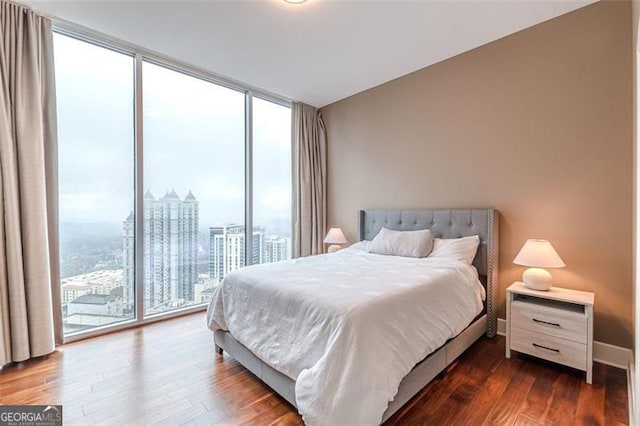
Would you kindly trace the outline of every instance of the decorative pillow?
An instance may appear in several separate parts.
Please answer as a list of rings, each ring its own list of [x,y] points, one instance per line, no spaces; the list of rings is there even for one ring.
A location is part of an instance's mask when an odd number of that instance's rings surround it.
[[[418,258],[427,256],[431,251],[433,247],[433,237],[430,230],[407,231],[398,231],[382,228],[377,235],[370,243],[369,252],[380,254]]]
[[[428,257],[442,258],[446,258],[463,261],[470,265],[472,264],[475,257],[480,240],[478,235],[451,239],[445,239],[435,238],[433,248]]]

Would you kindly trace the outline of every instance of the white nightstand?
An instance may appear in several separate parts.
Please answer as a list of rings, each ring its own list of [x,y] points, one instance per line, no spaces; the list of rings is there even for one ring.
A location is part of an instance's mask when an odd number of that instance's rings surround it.
[[[585,371],[587,383],[592,384],[593,344],[593,315],[594,293],[565,289],[553,286],[549,291],[539,291],[528,289],[520,282],[516,282],[507,289],[506,316],[506,357],[510,358],[511,350],[531,355]]]

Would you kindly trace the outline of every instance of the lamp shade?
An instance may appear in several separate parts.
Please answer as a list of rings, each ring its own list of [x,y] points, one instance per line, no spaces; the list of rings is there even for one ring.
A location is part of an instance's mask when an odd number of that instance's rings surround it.
[[[536,239],[528,239],[525,243],[515,258],[513,263],[524,266],[540,268],[561,268],[566,266],[564,262],[560,257],[552,245],[548,240]]]
[[[340,228],[330,228],[330,229],[326,236],[324,240],[324,243],[329,244],[346,244],[347,240],[343,232]]]

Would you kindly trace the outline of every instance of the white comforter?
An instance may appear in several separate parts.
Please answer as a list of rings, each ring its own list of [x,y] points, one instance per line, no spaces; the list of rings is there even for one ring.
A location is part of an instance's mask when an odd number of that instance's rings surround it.
[[[277,263],[248,267],[229,274],[218,288],[208,309],[207,319],[210,330],[229,330],[236,339],[269,365],[295,380],[296,403],[305,423],[310,425],[345,424],[379,424],[388,404],[393,398],[403,377],[422,359],[463,330],[482,309],[483,289],[479,283],[476,269],[461,262],[434,258],[419,259],[371,254],[355,249],[345,249],[336,253],[303,258]]]

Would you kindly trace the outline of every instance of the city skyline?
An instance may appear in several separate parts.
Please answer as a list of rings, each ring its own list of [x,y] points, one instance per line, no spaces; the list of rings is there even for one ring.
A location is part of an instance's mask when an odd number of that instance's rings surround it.
[[[66,332],[83,330],[133,318],[135,314],[135,285],[143,285],[143,302],[145,316],[186,306],[208,302],[212,294],[211,290],[219,285],[227,274],[246,265],[245,246],[246,233],[244,225],[230,224],[219,227],[209,226],[209,251],[203,254],[199,249],[199,202],[191,191],[182,199],[173,189],[158,198],[148,191],[144,195],[143,222],[143,281],[137,284],[136,279],[134,216],[132,212],[121,222],[121,250],[99,244],[87,250],[94,255],[72,254],[74,261],[89,262],[88,271],[61,279],[63,317]],[[290,241],[289,236],[267,235],[263,227],[257,226],[252,229],[251,264],[258,264],[289,259]],[[206,273],[199,270],[204,256],[207,264]],[[60,262],[64,269],[65,260]]]
[[[123,267],[121,262],[108,262],[105,258],[113,259],[115,255],[112,253],[119,252],[122,248],[122,229],[123,219],[114,224],[107,224],[96,222],[60,222],[61,228],[60,237],[61,255],[61,278],[68,278],[95,270],[93,266],[99,267],[104,263],[108,263],[112,267]],[[267,224],[260,223],[255,226],[264,229],[266,238],[290,238],[291,231],[289,222],[284,219]],[[201,271],[208,270],[208,254],[210,250],[209,234],[211,226],[207,224],[200,224],[198,231],[198,251],[200,260],[206,256],[206,262],[200,261]],[[80,252],[85,259],[92,259],[92,266],[83,265],[76,265]],[[219,226],[236,225],[233,223],[227,223]],[[125,221],[132,213],[126,216],[123,215]]]
[[[210,243],[209,248],[209,277],[219,284],[227,274],[246,265],[246,229],[244,225],[230,224],[220,227],[209,227],[209,234]],[[252,233],[251,249],[252,251],[250,256],[252,264],[269,263],[287,259],[290,251],[288,236],[267,235],[264,228],[260,226],[254,226]]]

